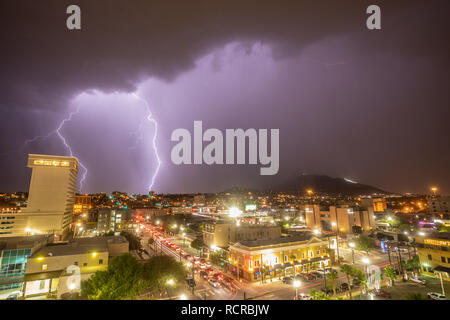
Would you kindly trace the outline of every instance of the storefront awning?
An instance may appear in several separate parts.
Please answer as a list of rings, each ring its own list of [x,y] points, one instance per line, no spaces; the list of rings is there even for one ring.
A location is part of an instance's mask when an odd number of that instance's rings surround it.
[[[43,272],[39,273],[27,274],[25,275],[24,280],[26,282],[40,280],[44,280],[48,279],[59,278],[63,272],[63,270],[58,270],[60,271]]]
[[[433,271],[441,272],[445,272],[449,274],[450,274],[450,268],[442,266],[438,266],[434,268]]]

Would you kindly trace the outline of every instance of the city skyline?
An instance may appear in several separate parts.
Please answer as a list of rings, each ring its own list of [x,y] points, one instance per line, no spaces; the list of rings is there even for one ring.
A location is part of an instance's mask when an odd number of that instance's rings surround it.
[[[448,80],[448,30],[443,22],[449,3],[437,0],[434,6],[425,6],[425,1],[378,1],[382,11],[382,30],[369,30],[365,27],[367,3],[340,2],[324,8],[321,3],[299,4],[277,8],[272,3],[258,4],[258,13],[254,16],[254,3],[226,5],[197,2],[175,5],[176,10],[168,5],[134,1],[134,9],[118,2],[108,2],[112,9],[104,13],[102,2],[80,4],[83,11],[82,30],[73,32],[65,29],[65,5],[43,1],[32,15],[24,3],[5,2],[1,15],[8,31],[2,37],[7,48],[0,54],[4,65],[1,79],[0,107],[2,111],[0,150],[0,190],[4,192],[27,191],[31,171],[25,169],[27,153],[74,156],[89,169],[81,192],[88,193],[117,190],[146,194],[150,184],[157,193],[218,192],[235,186],[268,189],[284,183],[304,172],[351,179],[392,192],[428,194],[431,186],[438,186],[442,194],[450,194],[450,182],[447,122],[449,118],[447,86]],[[205,127],[223,130],[230,128],[280,129],[280,161],[278,174],[270,177],[259,176],[259,166],[175,165],[170,161],[171,133],[178,128],[191,128],[195,120],[203,121]],[[159,127],[155,138],[155,123],[146,120],[150,114]],[[79,186],[85,172],[80,167]]]

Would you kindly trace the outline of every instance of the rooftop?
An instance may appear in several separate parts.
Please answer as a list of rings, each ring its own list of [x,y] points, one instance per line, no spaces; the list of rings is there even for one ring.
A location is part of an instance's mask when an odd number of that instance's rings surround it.
[[[60,256],[69,255],[84,254],[92,252],[108,252],[108,244],[127,243],[127,241],[124,237],[120,236],[109,236],[107,237],[79,238],[75,239],[70,242],[62,243],[49,244],[33,254],[32,258],[39,256]]]
[[[274,245],[291,243],[296,242],[303,242],[312,240],[314,238],[321,240],[313,235],[309,234],[304,234],[292,236],[282,237],[274,239],[249,240],[245,241],[241,241],[238,243],[242,246],[251,247],[257,247]]]
[[[33,236],[20,236],[0,238],[0,250],[22,249],[27,248],[32,248],[43,244],[50,240],[50,235],[35,235]]]

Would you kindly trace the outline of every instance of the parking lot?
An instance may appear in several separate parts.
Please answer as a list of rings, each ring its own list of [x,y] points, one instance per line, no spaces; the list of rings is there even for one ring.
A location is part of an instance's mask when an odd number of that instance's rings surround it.
[[[428,292],[433,292],[442,293],[442,290],[440,280],[436,278],[428,276],[423,276],[422,279],[425,279],[426,285],[415,283],[409,281],[405,282],[400,281],[396,281],[395,285],[391,287],[385,287],[381,289],[390,294],[391,298],[383,297],[378,297],[376,296],[372,297],[368,295],[361,295],[357,297],[357,299],[366,300],[401,300],[407,295],[411,293],[420,293],[426,297]],[[450,287],[450,283],[444,281],[444,288],[447,298],[449,297]]]

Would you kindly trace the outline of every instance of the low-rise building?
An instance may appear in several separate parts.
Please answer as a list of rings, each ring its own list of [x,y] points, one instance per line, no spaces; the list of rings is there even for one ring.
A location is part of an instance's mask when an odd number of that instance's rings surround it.
[[[334,206],[326,207],[325,208],[318,205],[307,205],[305,207],[306,225],[310,228],[336,232],[337,230],[341,234],[346,234],[357,233],[360,231],[367,231],[375,229],[375,221],[373,207],[365,208],[345,206],[339,207]]]
[[[431,235],[422,237],[417,237],[415,240],[421,267],[422,270],[425,274],[438,276],[441,275],[443,280],[450,281],[450,233],[446,232],[436,233]]]
[[[138,225],[134,220],[135,212],[134,210],[126,209],[104,208],[99,208],[97,216],[97,231],[100,233],[106,233],[111,231],[116,232],[132,230],[136,229]]]
[[[229,264],[229,270],[237,276],[252,281],[263,281],[270,278],[278,277],[284,275],[291,275],[328,266],[331,264],[327,241],[311,235],[304,234],[299,236],[283,237],[275,239],[271,239],[248,241],[240,241],[229,247],[228,258]]]
[[[378,213],[381,212],[385,212],[387,208],[386,198],[364,198],[360,200],[361,207],[366,208],[372,208],[374,212]]]
[[[10,294],[14,292],[19,292],[23,286],[24,278],[27,264],[29,257],[52,240],[53,237],[48,235],[36,235],[34,236],[10,237],[0,239],[0,299],[4,299]]]
[[[124,237],[118,236],[112,236],[110,237],[78,238],[68,243],[61,243],[49,244],[36,251],[28,259],[22,292],[25,298],[34,296],[45,295],[51,295],[60,298],[62,295],[80,291],[80,285],[81,281],[89,279],[96,271],[106,270],[110,259],[114,257],[129,252],[129,243]]]
[[[211,246],[226,247],[230,244],[240,241],[247,240],[270,239],[275,239],[281,237],[281,228],[273,225],[266,225],[244,224],[237,225],[236,222],[224,220],[220,220],[216,222],[204,224],[202,232],[203,232],[203,240],[206,246],[211,247]]]

